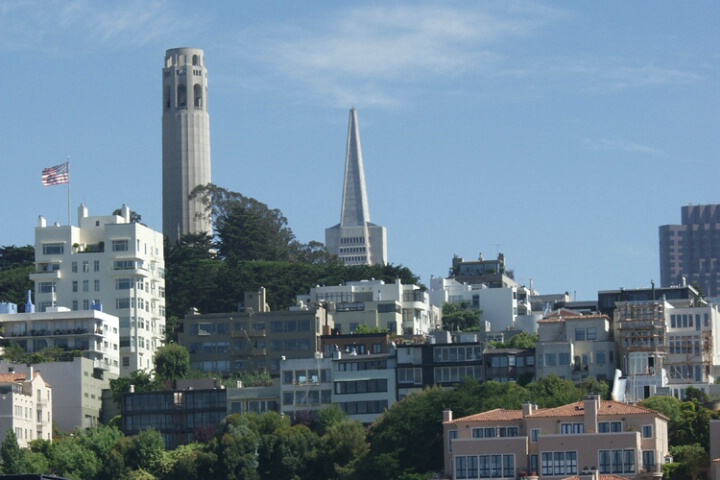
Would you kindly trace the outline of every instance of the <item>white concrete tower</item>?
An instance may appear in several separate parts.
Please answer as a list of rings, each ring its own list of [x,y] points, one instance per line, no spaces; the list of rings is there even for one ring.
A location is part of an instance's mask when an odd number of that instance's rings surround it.
[[[182,235],[189,233],[211,232],[211,221],[204,215],[205,211],[200,203],[188,200],[189,193],[198,185],[204,185],[211,182],[210,134],[208,106],[208,82],[203,50],[191,48],[178,48],[166,50],[163,72],[163,113],[162,117],[163,191],[163,232],[173,244]]]
[[[346,265],[371,265],[387,263],[387,235],[385,227],[376,225],[370,222],[370,215],[366,189],[362,154],[360,142],[359,129],[356,109],[350,110],[345,168],[345,176],[343,192],[340,224],[326,229],[326,246],[329,252],[338,255]]]

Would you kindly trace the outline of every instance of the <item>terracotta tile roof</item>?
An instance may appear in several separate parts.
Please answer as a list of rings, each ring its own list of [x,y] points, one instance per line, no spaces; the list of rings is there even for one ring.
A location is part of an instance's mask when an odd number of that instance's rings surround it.
[[[657,414],[658,412],[646,408],[615,401],[607,400],[602,400],[597,416],[625,415],[644,414]],[[531,415],[534,417],[559,417],[580,416],[584,416],[584,402],[581,401],[554,408],[539,410]]]
[[[493,422],[502,421],[521,420],[523,417],[522,410],[507,410],[500,408],[492,410],[456,419],[445,423],[458,424],[456,423],[477,422]]]
[[[27,379],[24,373],[0,373],[0,383],[12,383],[23,382]]]
[[[444,422],[450,424],[484,422],[493,422],[519,420],[524,419],[522,410],[506,410],[500,408],[456,419],[449,422]],[[653,410],[620,402],[606,400],[602,400],[597,416],[633,415],[638,414],[657,414],[664,418],[664,416]],[[554,408],[549,408],[539,409],[533,412],[529,417],[538,418],[561,417],[584,416],[584,402],[580,401]]]
[[[624,477],[612,474],[602,474],[600,475],[599,476],[599,480],[628,480],[628,477]],[[576,475],[574,476],[568,477],[561,479],[564,480],[580,480],[581,477],[580,477]]]

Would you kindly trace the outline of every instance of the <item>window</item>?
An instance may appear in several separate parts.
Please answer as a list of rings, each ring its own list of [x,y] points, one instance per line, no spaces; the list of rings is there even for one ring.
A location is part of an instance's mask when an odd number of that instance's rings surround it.
[[[606,356],[605,352],[597,352],[596,355],[596,364],[602,365],[606,364]]]
[[[457,438],[458,434],[457,430],[449,430],[448,433],[448,451],[452,453],[452,441]]]
[[[43,244],[43,255],[60,255],[64,254],[64,243],[50,243],[46,244]]]
[[[99,279],[95,279],[94,282],[94,291],[100,291],[100,281]]]
[[[120,278],[116,279],[116,290],[128,290],[132,288],[133,284],[133,280],[129,278]]]
[[[78,281],[72,281],[72,292],[78,292]]]
[[[456,462],[456,473],[455,478],[460,479],[467,479],[467,456],[459,456],[455,458]]]
[[[559,365],[565,366],[570,365],[570,354],[568,353],[559,353],[558,356]]]
[[[83,272],[85,273],[89,272],[89,261],[83,261]]]
[[[610,428],[611,432],[622,432],[622,423],[619,421],[613,421],[615,422],[610,422]]]
[[[88,292],[89,290],[89,280],[83,280],[83,292]]]
[[[585,329],[583,328],[576,328],[575,331],[575,340],[578,341],[584,341],[585,339]]]
[[[642,437],[645,438],[652,438],[653,436],[653,426],[651,425],[643,425],[642,428]]]
[[[100,268],[100,262],[99,260],[95,260],[94,263],[94,272],[99,272]]]
[[[531,441],[533,442],[537,442],[539,438],[540,433],[540,429],[531,429]]]
[[[655,472],[655,458],[654,451],[642,451],[642,458],[643,468],[648,472]]]
[[[122,240],[112,240],[112,251],[115,252],[124,251],[128,251],[129,249],[129,241],[128,239],[124,239]]]
[[[595,341],[597,338],[597,329],[594,327],[589,327],[587,330],[587,335],[586,337],[588,341]]]
[[[78,271],[78,266],[77,261],[73,261],[71,265],[71,269],[72,273],[77,273]]]
[[[129,367],[130,365],[130,361],[129,357],[125,356],[122,359],[122,366],[125,367]]]
[[[549,353],[545,354],[545,365],[548,366],[555,366],[556,364],[556,355],[553,353]]]

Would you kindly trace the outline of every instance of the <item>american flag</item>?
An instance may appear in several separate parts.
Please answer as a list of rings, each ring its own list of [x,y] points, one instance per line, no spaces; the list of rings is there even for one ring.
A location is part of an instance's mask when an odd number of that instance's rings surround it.
[[[43,169],[42,174],[42,182],[43,186],[49,186],[69,183],[69,162],[64,162],[66,163]]]

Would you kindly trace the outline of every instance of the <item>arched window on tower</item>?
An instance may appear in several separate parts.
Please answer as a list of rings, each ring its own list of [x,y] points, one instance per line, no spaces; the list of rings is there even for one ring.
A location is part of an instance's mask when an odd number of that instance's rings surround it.
[[[177,107],[180,108],[185,108],[187,104],[187,97],[186,86],[182,84],[180,84],[177,88]]]
[[[165,102],[165,109],[170,109],[171,105],[171,93],[170,86],[166,86],[165,89],[164,96]]]
[[[198,55],[193,55],[192,60],[192,65],[195,66],[199,65],[199,59]]]
[[[198,84],[195,84],[193,88],[194,100],[194,107],[197,108],[202,108],[203,104],[202,86]]]

